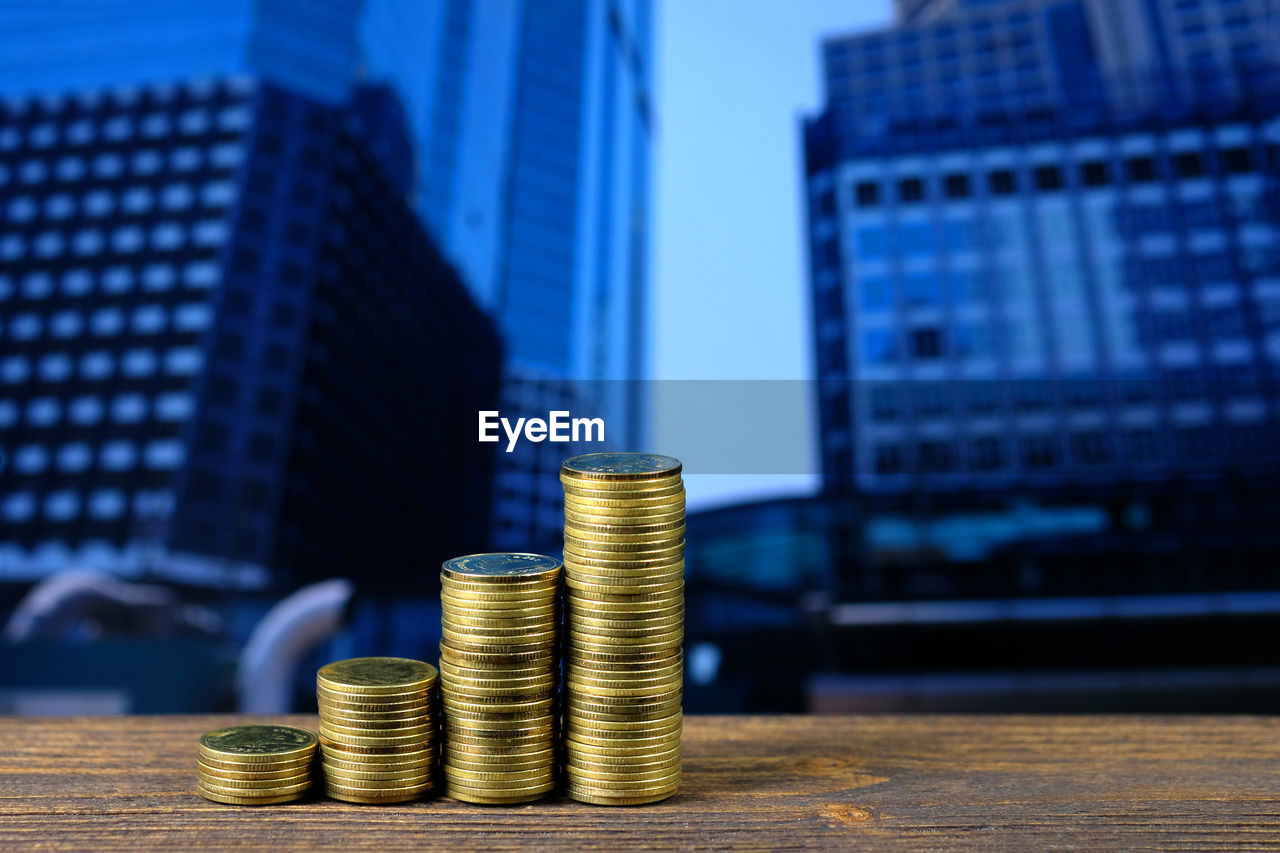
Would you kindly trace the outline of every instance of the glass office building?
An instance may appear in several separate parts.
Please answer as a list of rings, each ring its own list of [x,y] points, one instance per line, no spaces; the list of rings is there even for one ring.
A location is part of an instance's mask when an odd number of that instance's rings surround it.
[[[222,4],[145,0],[117,10],[89,0],[53,4],[19,2],[0,7],[0,92],[38,93],[248,73],[280,87],[337,106],[357,100],[370,150],[391,172],[476,299],[497,321],[506,347],[511,415],[541,415],[566,400],[607,419],[618,446],[642,447],[645,413],[642,383],[646,361],[653,12],[649,0],[580,3],[569,0],[443,0],[429,3],[406,0],[338,0],[322,3],[235,0]],[[541,445],[530,456],[500,457],[505,473],[495,526],[505,547],[546,545],[559,526],[559,487],[554,475],[564,445]],[[381,125],[396,103],[403,116]]]
[[[497,332],[430,240],[367,136],[369,123],[386,128],[397,113],[378,118],[378,97],[344,109],[244,77],[10,98],[0,101],[0,434],[8,461],[0,476],[0,578],[22,582],[74,565],[212,586],[291,586],[308,579],[345,574],[359,564],[366,582],[417,577],[425,553],[440,556],[483,546],[489,454],[433,451],[438,446],[470,448],[474,424],[440,413],[489,405],[496,399],[500,351]]]
[[[813,321],[824,485],[830,494],[861,493],[884,521],[867,542],[885,541],[887,574],[865,561],[847,567],[847,594],[878,596],[1024,595],[1271,588],[1279,509],[1273,490],[1280,457],[1280,74],[1279,42],[1266,4],[1247,0],[971,1],[930,19],[823,45],[827,108],[805,124]],[[912,571],[909,566],[954,564],[986,560],[984,572]]]

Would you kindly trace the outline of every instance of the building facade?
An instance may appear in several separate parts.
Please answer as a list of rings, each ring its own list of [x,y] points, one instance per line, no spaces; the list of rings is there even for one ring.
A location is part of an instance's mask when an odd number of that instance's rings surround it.
[[[939,510],[1005,512],[997,547],[1013,555],[1005,595],[1128,588],[1137,578],[1182,589],[1266,587],[1280,509],[1270,487],[1280,466],[1280,183],[1280,57],[1266,4],[1243,0],[1083,2],[1002,1],[962,4],[937,20],[825,43],[826,110],[805,124],[813,319],[824,485],[831,494],[858,492],[902,524],[901,547],[941,556]],[[929,592],[927,573],[852,585],[863,594],[895,588],[908,597]],[[1019,527],[1027,509],[1065,521]],[[1016,543],[1027,536],[1053,542],[1031,554]],[[941,594],[963,585],[958,575],[934,585]],[[1102,547],[1082,569],[1079,548]],[[1162,540],[1176,558],[1151,551]]]
[[[0,321],[4,343],[0,367],[0,433],[9,462],[2,472],[0,571],[8,580],[29,580],[74,564],[220,586],[290,586],[308,579],[350,573],[357,564],[369,580],[418,572],[424,560],[482,544],[489,456],[455,452],[470,445],[471,423],[453,412],[459,406],[493,405],[501,357],[497,333],[418,223],[394,168],[367,140],[374,107],[336,107],[248,77],[7,99],[0,108]]]

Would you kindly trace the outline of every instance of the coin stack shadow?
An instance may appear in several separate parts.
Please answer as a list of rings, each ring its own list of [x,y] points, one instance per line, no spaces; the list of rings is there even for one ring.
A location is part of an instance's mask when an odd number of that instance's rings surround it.
[[[580,801],[603,805],[628,805],[659,801],[675,794],[680,784],[684,608],[683,595],[684,493],[679,460],[654,454],[600,453],[570,458],[562,466],[561,479],[565,494],[564,558],[566,639],[565,644],[565,767],[568,796]]]
[[[264,805],[290,802],[301,799],[312,786],[317,740],[313,732],[286,726],[253,725],[227,728],[206,733],[199,742],[197,789],[202,796],[216,802],[240,805]]]
[[[455,799],[479,804],[512,804],[541,799],[556,785],[556,689],[559,678],[557,646],[560,561],[535,554],[480,554],[448,560],[442,568],[441,708],[444,748],[442,764],[446,793]]]
[[[317,672],[317,699],[320,721],[320,750],[326,793],[330,798],[356,803],[394,803],[415,799],[433,790],[436,781],[438,745],[432,695],[437,679],[437,669],[425,662],[402,658],[374,657],[338,661],[324,666]]]

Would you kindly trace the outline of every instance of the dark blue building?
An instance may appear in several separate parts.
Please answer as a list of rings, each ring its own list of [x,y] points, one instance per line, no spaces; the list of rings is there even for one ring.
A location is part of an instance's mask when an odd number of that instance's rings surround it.
[[[0,577],[28,581],[73,564],[216,586],[292,586],[312,578],[356,573],[372,585],[385,578],[409,585],[442,556],[483,546],[491,459],[457,450],[475,445],[472,418],[463,416],[496,400],[500,355],[497,333],[423,230],[408,203],[405,133],[395,98],[360,89],[345,106],[321,102],[251,78],[9,98],[0,107],[0,273],[0,432],[8,462],[0,476]]]

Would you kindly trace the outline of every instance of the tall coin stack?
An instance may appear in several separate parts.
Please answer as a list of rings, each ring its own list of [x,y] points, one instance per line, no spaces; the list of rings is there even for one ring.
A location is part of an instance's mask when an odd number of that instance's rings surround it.
[[[441,578],[442,590],[441,692],[444,739],[443,769],[447,795],[471,803],[502,804],[526,802],[543,797],[556,786],[556,688],[559,678],[557,647],[560,561],[542,555],[501,553],[460,557],[443,563]]]
[[[325,665],[317,672],[317,697],[320,720],[320,750],[326,793],[330,798],[357,803],[395,803],[414,799],[434,789],[437,766],[436,722],[432,705],[437,669],[422,661],[391,657],[369,657],[344,660]]]
[[[683,599],[684,494],[680,461],[670,457],[638,453],[596,453],[570,458],[562,464],[561,477],[565,495],[564,568],[566,591],[565,710],[565,763],[568,795],[580,801],[604,805],[640,804],[664,799],[677,792],[681,775]]]
[[[211,731],[201,737],[198,750],[198,792],[206,798],[221,803],[243,805],[267,805],[298,800],[312,787],[317,738],[312,732],[288,726],[268,725],[246,725]]]

